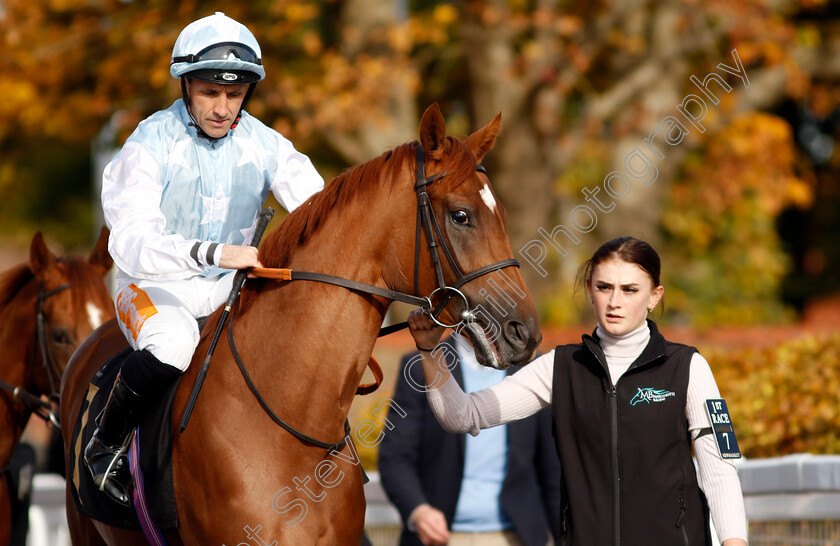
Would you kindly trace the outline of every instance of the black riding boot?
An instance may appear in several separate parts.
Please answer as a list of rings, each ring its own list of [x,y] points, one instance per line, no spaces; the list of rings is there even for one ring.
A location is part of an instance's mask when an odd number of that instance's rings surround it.
[[[97,427],[84,452],[84,458],[96,485],[116,502],[126,506],[131,506],[131,481],[127,453],[130,442],[130,432],[136,427],[147,407],[156,403],[160,392],[182,373],[177,368],[163,363],[146,350],[132,352],[125,361],[104,408],[96,420]]]
[[[96,420],[97,427],[84,452],[84,457],[96,485],[110,497],[122,505],[130,506],[131,478],[127,456],[129,433],[136,426],[140,403],[143,399],[127,385],[120,372],[104,408]]]

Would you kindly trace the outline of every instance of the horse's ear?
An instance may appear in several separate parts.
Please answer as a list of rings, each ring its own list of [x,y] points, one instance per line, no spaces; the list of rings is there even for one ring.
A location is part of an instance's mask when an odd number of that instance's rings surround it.
[[[493,148],[496,138],[500,132],[501,124],[501,113],[500,111],[488,125],[469,136],[465,141],[468,147],[476,157],[477,161],[480,163],[487,152]]]
[[[420,141],[426,156],[436,160],[441,160],[446,131],[445,121],[437,103],[434,103],[427,108],[422,117],[420,125]]]
[[[88,261],[91,265],[100,270],[103,276],[110,270],[113,264],[113,260],[108,251],[109,228],[103,226],[96,244],[89,257]]]
[[[42,233],[39,231],[33,237],[30,247],[30,254],[29,267],[34,276],[39,276],[44,272],[56,266],[56,258],[48,249],[44,241]]]

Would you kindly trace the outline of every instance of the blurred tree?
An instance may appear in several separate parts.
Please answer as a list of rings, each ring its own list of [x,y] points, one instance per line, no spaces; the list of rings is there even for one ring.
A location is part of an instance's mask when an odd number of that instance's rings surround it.
[[[792,262],[790,274],[785,278],[782,287],[783,299],[801,311],[813,299],[823,299],[832,292],[837,293],[840,286],[840,247],[837,243],[837,235],[840,231],[840,217],[837,212],[840,201],[840,189],[836,181],[840,178],[840,154],[836,153],[840,132],[840,92],[836,78],[819,78],[806,100],[799,103],[789,100],[781,104],[778,111],[792,126],[802,162],[806,164],[805,170],[813,168],[815,197],[810,207],[784,209],[778,220],[780,235]]]
[[[682,171],[669,187],[662,225],[665,236],[663,251],[668,257],[664,275],[670,313],[682,322],[692,322],[697,325],[770,323],[782,322],[791,318],[781,302],[781,282],[789,267],[789,256],[783,251],[775,226],[775,219],[785,207],[805,208],[812,203],[812,185],[797,177],[794,170],[795,150],[790,126],[778,117],[758,113],[736,117],[730,124],[710,135],[703,147],[692,152],[684,163]]]
[[[790,139],[755,136],[750,142],[779,148],[731,156],[708,140],[743,129],[779,131],[765,116],[746,122],[754,112],[773,110],[782,100],[805,103],[815,77],[834,82],[840,74],[835,8],[819,0],[676,0],[672,1],[470,0],[447,2],[428,0],[255,0],[245,3],[186,0],[5,0],[0,15],[0,83],[8,93],[0,105],[0,192],[2,229],[30,231],[50,216],[65,236],[80,229],[73,212],[43,203],[74,194],[90,200],[87,144],[109,120],[118,146],[139,121],[179,96],[178,83],[168,76],[168,61],[175,38],[185,23],[220,9],[249,26],[261,42],[267,74],[248,110],[293,140],[327,176],[415,136],[419,113],[432,101],[441,102],[452,132],[463,135],[502,111],[504,132],[486,160],[497,192],[506,207],[514,251],[568,220],[569,212],[586,202],[580,189],[600,186],[608,172],[624,168],[625,157],[690,93],[697,93],[688,77],[706,75],[722,63],[732,66],[731,51],[736,48],[751,84],[737,88],[707,114],[704,134],[694,131],[657,163],[657,182],[636,188],[562,256],[549,245],[545,278],[523,262],[523,271],[549,321],[577,322],[581,315],[569,296],[574,269],[599,243],[616,235],[633,234],[655,242],[678,241],[671,225],[680,187],[703,188],[712,173],[695,165],[709,156],[739,164],[739,184],[768,157],[790,157]],[[758,287],[753,299],[778,300],[787,259],[776,241],[766,256],[772,279]],[[739,240],[719,237],[677,271],[681,274],[706,264],[715,254],[730,255]],[[792,160],[784,165],[798,180],[812,181],[812,163]],[[709,210],[695,211],[716,232],[722,219]],[[779,209],[764,209],[767,242]],[[54,188],[58,172],[67,191]],[[41,150],[42,160],[31,160],[34,150]],[[726,74],[727,82],[740,85],[738,78]],[[712,206],[702,198],[691,206]],[[21,204],[11,213],[6,202]]]

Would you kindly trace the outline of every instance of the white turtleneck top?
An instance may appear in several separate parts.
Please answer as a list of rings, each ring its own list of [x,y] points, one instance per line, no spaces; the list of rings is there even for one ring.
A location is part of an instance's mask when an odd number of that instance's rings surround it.
[[[480,430],[527,417],[551,404],[554,362],[554,349],[534,360],[517,373],[490,388],[468,394],[464,393],[455,381],[448,381],[439,387],[427,390],[427,397],[433,411],[443,428],[450,432],[477,435]],[[747,541],[747,527],[740,481],[733,463],[720,457],[713,434],[709,434],[695,440],[694,448],[699,468],[699,483],[707,497],[712,518],[719,539],[739,538]],[[699,353],[694,353],[690,362],[686,414],[692,438],[696,438],[700,430],[711,426],[704,400],[722,398],[708,363]],[[650,340],[650,331],[646,323],[624,336],[611,336],[598,325],[596,332],[605,355],[613,384],[618,382],[620,378],[641,353]]]

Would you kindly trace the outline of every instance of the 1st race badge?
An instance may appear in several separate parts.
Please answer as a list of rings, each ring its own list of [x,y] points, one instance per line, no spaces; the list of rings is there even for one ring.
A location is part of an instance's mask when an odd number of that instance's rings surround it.
[[[706,404],[707,410],[719,450],[720,454],[723,459],[736,459],[742,457],[740,452],[731,419],[724,399],[707,399]]]

